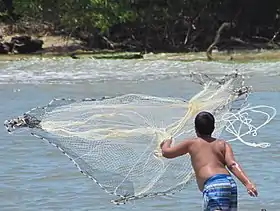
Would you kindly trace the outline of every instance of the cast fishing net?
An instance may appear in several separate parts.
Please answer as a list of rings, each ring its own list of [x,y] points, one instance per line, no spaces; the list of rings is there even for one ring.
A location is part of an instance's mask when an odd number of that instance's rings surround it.
[[[183,99],[165,98],[136,94],[131,94],[109,98],[95,99],[85,99],[77,101],[72,99],[56,99],[50,102],[47,106],[35,108],[20,117],[4,122],[9,132],[17,128],[27,128],[35,136],[47,141],[55,146],[73,161],[80,171],[96,182],[102,189],[111,194],[118,196],[114,203],[123,203],[129,200],[151,196],[173,193],[184,188],[194,175],[189,155],[183,156],[173,159],[167,159],[161,156],[160,144],[164,139],[173,137],[175,144],[186,138],[195,136],[193,122],[197,113],[203,110],[211,112],[216,118],[215,132],[214,136],[219,137],[224,128],[238,139],[249,145],[251,144],[244,141],[242,137],[251,133],[256,133],[260,127],[252,125],[248,115],[249,109],[245,104],[250,88],[245,86],[242,75],[235,73],[226,76],[220,80],[202,74],[192,73],[192,80],[202,85],[203,89],[187,102]],[[247,132],[238,129],[241,124],[247,126]],[[267,147],[268,144],[259,143],[251,146]],[[270,121],[274,114],[267,116],[266,123]]]

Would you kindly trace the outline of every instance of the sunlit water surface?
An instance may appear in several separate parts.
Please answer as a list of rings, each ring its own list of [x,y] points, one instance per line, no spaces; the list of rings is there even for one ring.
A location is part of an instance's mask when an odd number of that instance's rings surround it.
[[[216,77],[220,77],[237,69],[245,75],[247,84],[252,85],[254,91],[249,98],[249,102],[253,105],[263,104],[272,106],[280,111],[280,87],[279,82],[280,76],[280,63],[259,63],[237,64],[194,62],[189,63],[169,61],[103,60],[76,60],[66,59],[60,60],[39,59],[34,60],[7,62],[0,62],[0,69],[1,73],[0,84],[1,103],[0,108],[0,121],[4,121],[22,114],[32,108],[41,105],[45,105],[54,98],[74,98],[78,99],[88,97],[114,96],[129,93],[140,93],[165,97],[178,97],[188,99],[200,90],[200,86],[191,82],[189,76],[191,71],[203,72]],[[107,194],[94,183],[78,172],[76,168],[69,159],[52,146],[26,133],[18,133],[10,136],[2,126],[1,133],[0,157],[1,161],[0,204],[1,210],[80,210],[188,210],[201,210],[202,197],[193,181],[186,189],[172,196],[133,201],[125,205],[116,206],[109,201],[115,198]],[[248,174],[257,185],[259,192],[259,198],[250,198],[243,186],[239,182],[239,210],[250,210],[255,211],[264,208],[268,210],[280,210],[280,193],[278,189],[280,168],[279,161],[279,117],[278,113],[271,123],[260,130],[258,136],[254,137],[254,142],[270,142],[272,146],[266,149],[255,148],[246,146],[239,142],[232,143],[236,156]]]

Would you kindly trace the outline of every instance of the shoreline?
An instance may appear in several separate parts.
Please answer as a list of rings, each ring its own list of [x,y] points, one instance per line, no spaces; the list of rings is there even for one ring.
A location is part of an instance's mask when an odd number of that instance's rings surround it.
[[[13,37],[29,35],[32,38],[38,39],[43,41],[42,49],[34,53],[30,53],[22,54],[16,53],[0,54],[0,61],[13,61],[30,59],[35,58],[42,58],[59,59],[63,58],[82,59],[130,59],[145,60],[149,61],[154,60],[159,60],[180,61],[187,62],[198,61],[198,60],[207,62],[239,62],[243,63],[250,62],[280,61],[280,49],[267,50],[242,48],[229,51],[215,51],[214,49],[211,55],[212,60],[208,59],[206,51],[196,52],[188,52],[168,53],[170,52],[156,53],[130,52],[129,51],[104,49],[95,49],[89,50],[84,46],[82,41],[69,37],[46,35],[40,36],[31,34],[12,33],[8,35],[3,33],[3,42],[9,42]]]
[[[140,52],[132,52],[120,51],[106,50],[84,51],[77,50],[77,51],[54,52],[56,51],[49,52],[26,54],[0,54],[0,61],[10,61],[25,60],[29,59],[38,58],[45,59],[43,58],[56,59],[70,58],[75,59],[124,59],[145,60],[149,61],[154,60],[164,60],[175,61],[190,62],[194,61],[217,62],[257,62],[273,62],[280,61],[280,50],[244,50],[236,51],[231,53],[223,52],[213,52],[213,60],[208,60],[205,52],[174,53],[150,53],[144,54]]]

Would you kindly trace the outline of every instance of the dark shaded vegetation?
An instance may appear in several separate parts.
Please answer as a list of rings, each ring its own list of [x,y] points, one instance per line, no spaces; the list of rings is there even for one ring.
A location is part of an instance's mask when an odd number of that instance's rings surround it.
[[[10,26],[7,33],[44,33],[74,37],[83,41],[86,49],[106,49],[149,52],[184,52],[207,51],[209,60],[211,58],[211,53],[214,48],[221,50],[250,49],[279,49],[280,35],[280,0],[274,0],[267,1],[259,0],[179,0],[173,1],[167,0],[71,0],[1,0],[0,5],[0,21]]]

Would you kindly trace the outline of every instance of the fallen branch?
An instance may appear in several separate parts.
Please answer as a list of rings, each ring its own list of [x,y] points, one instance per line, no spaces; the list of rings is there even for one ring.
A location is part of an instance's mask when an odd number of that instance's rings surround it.
[[[216,31],[216,35],[215,38],[213,42],[208,48],[206,52],[207,58],[209,60],[213,60],[212,53],[213,48],[219,43],[221,36],[221,32],[222,34],[223,30],[227,30],[232,27],[232,23],[226,22],[224,22],[219,28],[217,32]]]
[[[257,36],[253,36],[252,38],[256,39],[270,42],[270,39],[269,39],[265,37]]]
[[[241,49],[247,49],[245,50],[252,49],[256,50],[267,49],[279,49],[279,43],[261,43],[249,41],[242,40],[241,38],[235,37],[230,37],[230,41],[231,41],[235,42],[230,44],[234,46],[235,46],[236,49],[236,44],[241,44]],[[240,46],[237,47],[240,49]]]
[[[244,45],[255,45],[253,44],[252,44],[243,40],[239,39],[241,38],[235,37],[231,37],[230,40],[240,43]]]

